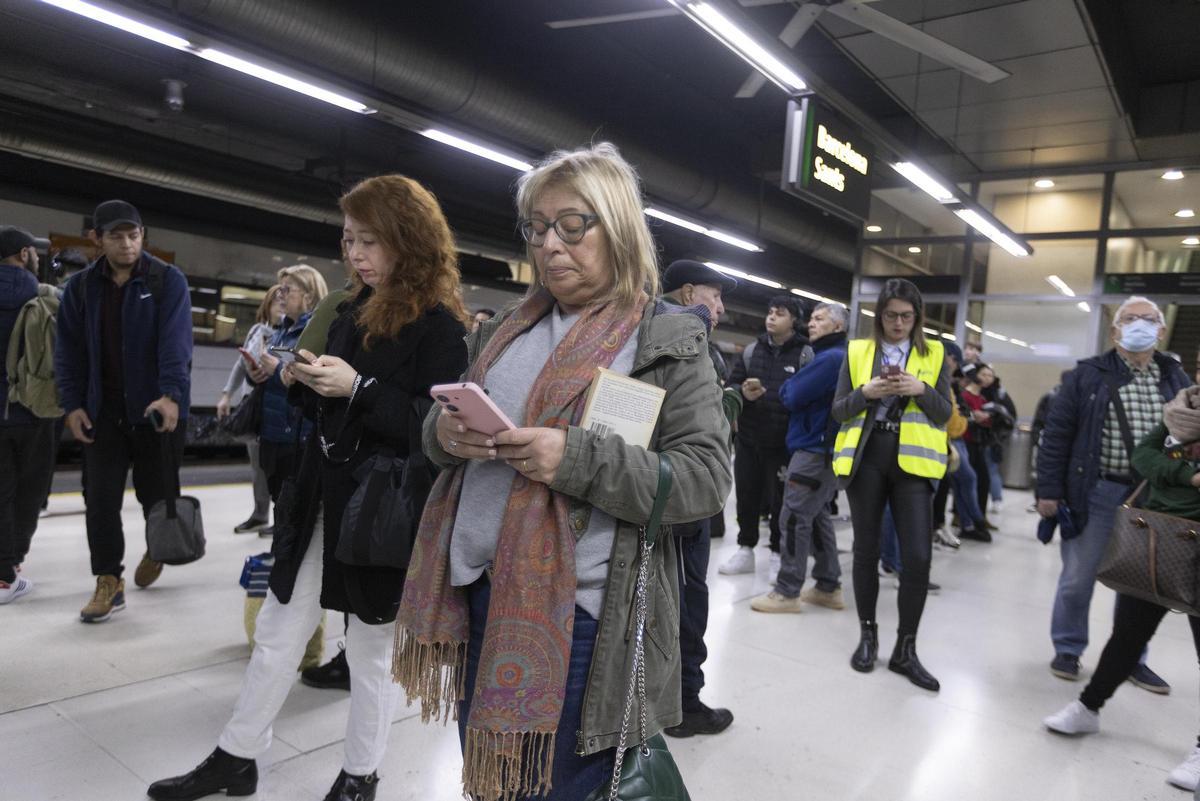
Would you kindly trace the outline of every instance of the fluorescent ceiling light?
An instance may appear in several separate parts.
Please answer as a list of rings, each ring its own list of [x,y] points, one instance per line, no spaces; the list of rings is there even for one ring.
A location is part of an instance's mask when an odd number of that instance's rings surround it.
[[[883,230],[881,226],[877,225],[867,225],[865,231],[873,233],[878,233]]]
[[[481,145],[437,129],[427,129],[420,131],[421,135],[442,143],[523,172],[532,169],[532,164],[506,154],[487,146]]]
[[[750,252],[762,252],[762,248],[754,243],[746,240],[686,219],[674,214],[652,207],[645,207],[644,214],[662,220],[694,232],[702,234]]]
[[[187,40],[137,21],[120,15],[81,0],[41,0],[47,4],[71,12],[149,40],[180,50],[188,50],[192,44]]]
[[[1055,181],[1048,179],[1040,179],[1034,182],[1034,187],[1041,189],[1046,189],[1051,188],[1055,186]]]
[[[1090,313],[1091,309],[1089,305],[1086,301],[1081,301],[1075,305],[1082,311],[1086,313]]]
[[[954,209],[954,213],[978,231],[1012,255],[1018,257],[1025,257],[1031,254],[1029,250],[973,209],[967,208]]]
[[[829,298],[798,288],[792,288],[790,293],[823,303],[837,303]]]
[[[907,248],[908,253],[913,254],[920,254],[922,251],[919,246],[911,246]]]
[[[1200,238],[1194,237],[1189,237],[1182,240],[1181,244],[1185,246],[1196,246],[1200,245]]]
[[[217,64],[339,107],[362,114],[374,113],[376,110],[358,101],[308,82],[213,48],[204,48],[196,51],[196,55]]]
[[[730,268],[710,261],[704,263],[709,267],[723,273],[739,278],[776,289],[782,289],[783,285],[778,282],[747,273],[738,269]]]
[[[977,333],[982,333],[983,329],[977,325],[969,321],[965,321],[965,327]]]
[[[927,327],[923,327],[923,332],[931,336],[938,336],[939,332],[933,329]]]
[[[876,316],[875,312],[870,310],[864,309],[860,309],[860,313],[865,316],[872,317],[872,318]]]
[[[908,162],[892,163],[893,169],[919,188],[929,194],[937,200],[944,203],[955,200],[955,196],[951,190],[947,188],[936,179],[914,164]]]
[[[1181,209],[1173,215],[1180,218],[1191,218],[1195,216],[1194,210],[1189,208],[1184,208],[1186,209]]]
[[[1045,279],[1052,285],[1062,294],[1069,297],[1074,297],[1075,293],[1061,278],[1056,275],[1050,275]]]
[[[1184,173],[1180,170],[1174,168],[1163,173],[1161,177],[1164,180],[1174,181],[1183,179]]]
[[[772,54],[757,40],[706,2],[689,2],[685,0],[669,0],[716,38],[736,53],[754,68],[786,91],[799,92],[807,88],[805,81],[790,68]]]
[[[1010,338],[1010,343],[1017,346],[1022,347],[1028,347],[1028,343],[1022,340],[1014,338]]]
[[[951,341],[956,341],[956,336],[952,333],[947,332],[943,332],[940,336],[944,339]]]
[[[983,335],[999,341],[1007,342],[1009,341],[1009,337],[989,330],[984,330]]]

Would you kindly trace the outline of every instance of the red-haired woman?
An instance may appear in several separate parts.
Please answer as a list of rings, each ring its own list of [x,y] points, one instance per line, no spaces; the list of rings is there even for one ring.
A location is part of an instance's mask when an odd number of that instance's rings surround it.
[[[295,362],[285,372],[285,380],[298,382],[293,392],[317,421],[317,433],[306,445],[297,482],[296,504],[287,518],[294,524],[276,532],[270,594],[259,616],[256,643],[237,704],[213,754],[189,774],[155,783],[148,791],[153,799],[192,799],[224,790],[229,796],[251,794],[258,784],[255,758],[266,752],[271,740],[271,726],[292,685],[301,654],[323,608],[350,613],[346,653],[352,678],[344,764],[326,801],[373,800],[398,692],[391,678],[394,622],[404,584],[404,570],[381,566],[348,566],[334,558],[343,514],[358,483],[354,472],[383,449],[403,458],[421,443],[408,441],[416,416],[428,408],[429,387],[456,380],[466,367],[465,323],[455,242],[435,197],[415,181],[393,174],[365,180],[340,199],[345,219],[343,247],[357,288],[330,328],[326,352],[307,366]]]

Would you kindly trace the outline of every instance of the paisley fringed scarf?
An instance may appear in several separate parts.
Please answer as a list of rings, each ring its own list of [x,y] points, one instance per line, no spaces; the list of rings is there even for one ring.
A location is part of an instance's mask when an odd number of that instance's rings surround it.
[[[517,472],[507,499],[496,499],[506,505],[493,566],[491,600],[466,732],[463,774],[464,790],[477,799],[512,799],[550,791],[556,731],[562,711],[572,638],[576,589],[574,534],[568,524],[568,499]],[[462,465],[440,473],[427,502],[413,551],[398,617],[393,674],[410,699],[420,698],[423,720],[456,717],[458,701],[463,700],[469,615],[465,588],[450,586],[449,548],[466,467]],[[618,309],[614,303],[586,309],[554,350],[531,388],[526,405],[524,426],[567,428],[582,416],[583,399],[598,367],[609,367],[639,325],[647,298],[643,295],[632,309]],[[482,386],[487,372],[511,343],[554,309],[554,299],[545,290],[525,300],[501,325],[468,372],[467,379]]]

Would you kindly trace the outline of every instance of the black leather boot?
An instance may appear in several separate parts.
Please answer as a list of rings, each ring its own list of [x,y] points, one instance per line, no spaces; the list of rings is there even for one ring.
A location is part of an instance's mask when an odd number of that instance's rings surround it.
[[[249,796],[256,792],[258,776],[256,762],[252,759],[238,758],[218,748],[190,773],[152,783],[146,794],[156,801],[188,801],[224,791],[227,796]]]
[[[940,691],[940,682],[923,667],[918,658],[915,649],[915,635],[902,635],[895,647],[893,654],[888,664],[889,670],[907,676],[912,683],[921,688],[935,692]]]
[[[861,631],[860,641],[852,655],[850,663],[854,670],[865,673],[874,670],[878,652],[878,628],[876,623],[865,621],[860,621]]]
[[[374,772],[366,776],[357,776],[349,774],[342,769],[324,801],[374,801],[378,783],[378,776]]]

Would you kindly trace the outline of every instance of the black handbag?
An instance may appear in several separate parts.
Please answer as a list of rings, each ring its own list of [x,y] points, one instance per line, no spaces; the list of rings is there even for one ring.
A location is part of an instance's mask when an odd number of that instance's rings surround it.
[[[641,530],[637,584],[635,601],[636,619],[634,655],[619,740],[612,777],[586,797],[588,801],[691,801],[683,779],[662,735],[646,736],[647,719],[644,660],[645,634],[649,608],[649,577],[652,552],[661,531],[661,520],[673,481],[672,467],[667,457],[659,453],[659,477],[656,494],[649,521]],[[627,736],[635,697],[639,708],[639,743],[627,749]]]
[[[170,443],[170,436],[162,434],[160,438],[163,452],[163,464],[173,478],[173,489],[169,495],[152,506],[146,518],[145,526],[148,555],[151,560],[169,565],[181,565],[196,561],[205,555],[206,542],[199,500],[194,497],[181,495],[179,485],[179,466]]]
[[[261,427],[263,398],[265,391],[265,383],[254,385],[251,391],[245,394],[231,413],[219,422],[221,429],[232,436],[241,438],[258,436]]]
[[[354,469],[353,476],[358,485],[345,506],[335,554],[340,563],[358,567],[387,567],[402,570],[408,567],[420,518],[433,483],[433,475],[421,446],[422,403],[414,400],[409,409],[409,451],[407,457],[398,457],[391,448],[381,448]]]

